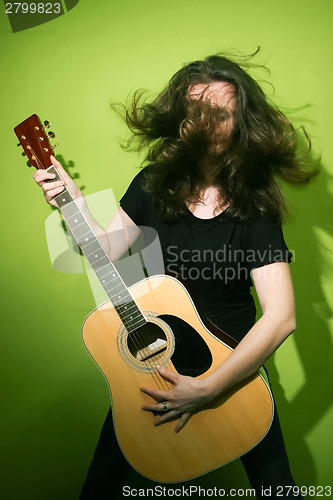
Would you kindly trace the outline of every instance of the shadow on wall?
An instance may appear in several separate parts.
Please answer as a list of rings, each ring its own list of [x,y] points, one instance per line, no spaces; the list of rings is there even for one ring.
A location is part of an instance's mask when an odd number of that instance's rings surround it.
[[[306,187],[286,187],[286,191],[291,213],[285,232],[287,243],[295,252],[295,265],[291,266],[296,298],[297,324],[294,340],[297,352],[305,377],[304,384],[289,402],[285,396],[283,387],[279,383],[279,376],[274,361],[274,356],[267,364],[274,393],[282,423],[288,453],[296,481],[309,485],[317,485],[316,468],[316,457],[312,456],[306,441],[307,436],[313,431],[332,405],[332,394],[324,388],[331,387],[333,379],[332,355],[333,347],[328,321],[333,315],[320,277],[327,275],[328,267],[326,260],[327,250],[321,241],[319,234],[327,238],[333,237],[332,208],[332,194],[329,190],[333,177],[322,164],[321,171],[317,178]]]

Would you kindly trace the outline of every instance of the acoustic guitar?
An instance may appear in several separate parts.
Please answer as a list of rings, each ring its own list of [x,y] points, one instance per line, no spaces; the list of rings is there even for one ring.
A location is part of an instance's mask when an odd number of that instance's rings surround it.
[[[232,353],[230,338],[217,330],[208,329],[186,288],[175,278],[165,275],[152,276],[128,288],[119,274],[65,185],[64,190],[54,198],[67,226],[72,233],[108,296],[109,300],[91,313],[84,322],[82,334],[84,343],[88,351],[105,376],[111,391],[113,418],[118,442],[128,462],[141,474],[158,482],[178,482],[188,480],[213,470],[233,460],[253,448],[265,435],[269,429],[273,415],[273,403],[271,394],[263,372],[259,372],[208,406],[195,413],[180,432],[174,433],[175,421],[154,427],[154,414],[142,410],[142,405],[152,402],[150,398],[138,389],[142,386],[170,387],[156,370],[156,365],[162,365],[181,374],[197,377],[206,377]],[[39,169],[46,169],[60,178],[54,166],[50,165],[50,156],[52,149],[46,129],[48,122],[43,126],[37,115],[32,115],[14,129],[31,165]]]

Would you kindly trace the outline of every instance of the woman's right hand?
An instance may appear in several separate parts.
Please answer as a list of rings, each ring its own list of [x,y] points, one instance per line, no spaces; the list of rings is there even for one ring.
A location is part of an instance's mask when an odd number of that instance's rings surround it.
[[[50,179],[54,179],[55,174],[42,169],[39,169],[34,172],[34,179],[38,185],[42,188],[46,200],[50,205],[57,206],[54,197],[63,191],[65,183],[72,196],[74,200],[84,196],[76,184],[67,173],[63,168],[60,162],[58,161],[51,154],[50,159],[52,164],[58,172],[62,180],[51,182],[45,182]]]

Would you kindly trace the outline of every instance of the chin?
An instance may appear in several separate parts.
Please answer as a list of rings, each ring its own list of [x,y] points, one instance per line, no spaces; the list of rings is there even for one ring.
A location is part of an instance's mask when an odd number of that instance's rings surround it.
[[[211,145],[209,148],[208,152],[211,157],[215,157],[220,155],[225,152],[228,146],[227,144],[211,144]]]

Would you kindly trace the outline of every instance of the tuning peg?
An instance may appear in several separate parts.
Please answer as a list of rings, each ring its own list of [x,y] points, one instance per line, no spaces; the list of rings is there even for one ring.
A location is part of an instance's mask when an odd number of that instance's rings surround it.
[[[51,131],[50,132],[49,130],[48,135],[50,138],[55,138],[55,133]]]
[[[18,142],[17,147],[21,146],[21,143],[19,143]]]
[[[43,129],[51,127],[50,126],[50,122],[47,120],[45,120],[44,123],[44,125]]]
[[[24,152],[21,153],[22,156],[26,156],[26,153]]]
[[[52,147],[51,145],[51,149],[54,150],[59,144],[60,143],[55,143]]]
[[[32,165],[29,160],[26,162],[27,167],[31,168],[32,166]]]

